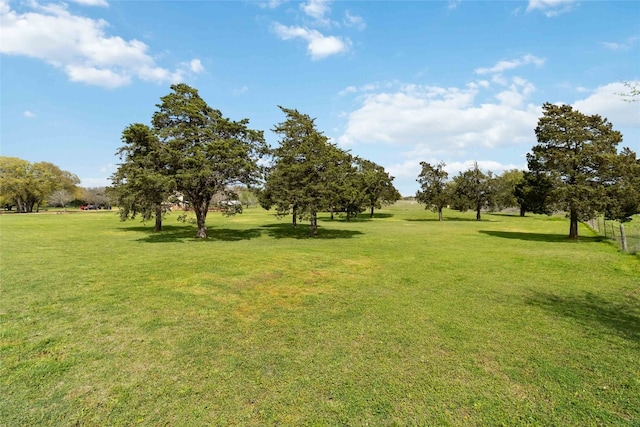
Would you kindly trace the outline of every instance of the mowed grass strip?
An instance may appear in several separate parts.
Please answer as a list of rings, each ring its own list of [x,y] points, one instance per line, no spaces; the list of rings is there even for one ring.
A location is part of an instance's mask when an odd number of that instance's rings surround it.
[[[164,232],[152,233],[152,224],[119,222],[114,212],[85,212],[60,215],[0,215],[1,287],[0,320],[0,425],[551,425],[637,425],[640,413],[640,257],[621,253],[612,244],[580,226],[581,241],[568,241],[568,222],[562,217],[487,215],[478,223],[472,214],[447,211],[443,222],[417,204],[399,203],[370,218],[349,222],[321,217],[319,238],[310,238],[305,223],[296,228],[258,208],[229,219],[211,212],[208,222],[210,239],[195,240],[195,228],[167,217]]]

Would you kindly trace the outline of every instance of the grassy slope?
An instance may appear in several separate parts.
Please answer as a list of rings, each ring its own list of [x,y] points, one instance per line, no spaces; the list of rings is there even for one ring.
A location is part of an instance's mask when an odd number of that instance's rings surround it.
[[[90,212],[61,215],[5,215],[0,217],[2,282],[0,308],[0,425],[112,425],[138,423],[152,425],[463,425],[636,425],[640,417],[640,257],[621,254],[610,244],[591,236],[584,226],[580,242],[567,242],[568,223],[562,218],[485,215],[483,222],[470,221],[474,213],[447,212],[443,224],[418,206],[405,203],[386,209],[374,221],[321,221],[320,238],[308,239],[306,226],[295,229],[258,209],[230,219],[210,213],[208,241],[193,240],[195,229],[168,218],[164,232],[155,235],[137,222],[118,223],[115,213]]]

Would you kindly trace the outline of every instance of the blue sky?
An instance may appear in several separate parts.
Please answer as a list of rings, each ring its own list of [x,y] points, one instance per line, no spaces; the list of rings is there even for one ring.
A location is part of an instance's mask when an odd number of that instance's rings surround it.
[[[269,130],[284,118],[277,105],[296,109],[317,119],[318,128],[343,148],[384,166],[396,178],[395,185],[405,195],[415,194],[420,161],[445,162],[451,176],[477,161],[482,169],[500,173],[506,169],[526,167],[525,155],[535,143],[534,129],[544,102],[568,103],[584,113],[603,115],[625,136],[623,144],[640,153],[640,102],[625,102],[619,94],[627,91],[622,81],[640,83],[640,1],[609,2],[557,0],[504,1],[134,1],[76,0],[63,2],[35,0],[15,1],[0,0],[0,103],[0,154],[35,161],[49,161],[80,176],[83,186],[106,186],[117,165],[122,129],[134,122],[149,123],[160,97],[170,93],[170,83],[184,82],[198,89],[205,101],[231,119],[249,118],[251,128],[264,130],[268,143],[277,145],[277,137]]]

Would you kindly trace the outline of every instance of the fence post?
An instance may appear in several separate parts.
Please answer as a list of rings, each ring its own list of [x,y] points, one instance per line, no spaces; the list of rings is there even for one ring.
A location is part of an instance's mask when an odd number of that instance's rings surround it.
[[[620,230],[621,242],[623,252],[627,252],[627,245],[626,236],[624,228],[624,226],[621,222],[620,226]]]
[[[615,240],[615,232],[614,223],[611,224],[612,232],[612,240],[616,241]]]

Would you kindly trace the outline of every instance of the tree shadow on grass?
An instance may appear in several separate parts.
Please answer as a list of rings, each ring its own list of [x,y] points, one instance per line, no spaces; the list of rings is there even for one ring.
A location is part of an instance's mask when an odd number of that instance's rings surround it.
[[[329,217],[322,217],[318,218],[318,222],[332,222],[351,223],[366,222],[378,219],[392,218],[394,215],[390,213],[374,213],[374,218],[371,217],[370,213],[360,213],[357,218],[348,220],[346,214],[334,214],[334,220]]]
[[[556,243],[576,243],[576,240],[570,238],[565,234],[553,234],[539,233],[517,232],[501,231],[487,230],[480,230],[479,233],[485,234],[490,236],[510,239],[514,239],[526,241],[551,242]],[[587,242],[591,243],[596,242],[601,242],[607,240],[603,237],[599,236],[580,236],[577,242]]]
[[[442,222],[475,222],[479,223],[484,222],[489,222],[490,220],[483,217],[479,221],[475,219],[475,215],[473,218],[449,217],[443,216]],[[415,222],[440,222],[437,217],[433,218],[408,218],[404,221]],[[494,220],[493,222],[498,222]]]
[[[361,213],[358,217],[358,220],[366,220],[381,219],[390,218],[394,216],[395,215],[391,213],[379,212],[374,212],[373,219],[371,216],[370,211],[369,211]]]
[[[289,223],[283,223],[281,224],[272,224],[260,227],[271,237],[278,239],[284,238],[301,239],[320,239],[325,240],[350,238],[364,233],[359,231],[347,230],[339,230],[320,227],[318,229],[318,233],[315,237],[310,234],[310,225],[300,224],[296,227],[294,227]]]
[[[557,315],[573,319],[584,328],[598,328],[626,339],[640,346],[640,302],[637,296],[627,294],[627,300],[612,301],[591,293],[586,293],[582,295],[560,296],[548,293],[533,292],[526,300],[526,304],[544,309]]]
[[[179,226],[163,225],[161,232],[153,232],[153,227],[129,227],[121,229],[128,231],[134,231],[147,234],[146,236],[136,240],[140,242],[155,243],[179,242],[192,241],[199,241],[203,240],[196,237],[197,232],[197,228],[193,226]],[[233,241],[248,240],[260,237],[261,233],[260,229],[252,229],[240,230],[224,228],[207,228],[207,241]]]
[[[519,213],[520,212],[491,212],[487,214],[493,216],[512,217],[521,217]]]
[[[207,230],[207,240],[229,241],[233,241],[248,240],[260,237],[262,233],[261,229],[256,228],[240,230],[235,229],[221,228],[211,228]]]

